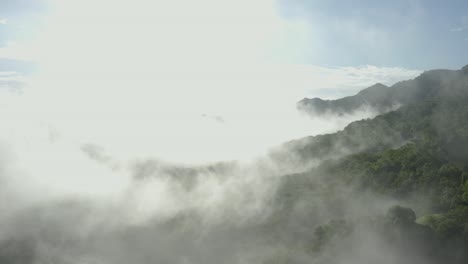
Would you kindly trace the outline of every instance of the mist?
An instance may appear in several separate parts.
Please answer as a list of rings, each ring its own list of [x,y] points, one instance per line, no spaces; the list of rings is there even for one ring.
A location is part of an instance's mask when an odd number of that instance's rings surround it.
[[[130,2],[103,0],[62,1],[49,0],[47,12],[32,37],[0,47],[0,56],[33,61],[38,65],[33,74],[0,73],[0,84],[10,88],[0,90],[0,237],[0,262],[32,264],[68,264],[175,263],[188,264],[233,263],[431,263],[428,255],[407,252],[375,227],[388,218],[388,208],[398,204],[417,208],[416,213],[424,212],[420,203],[360,190],[358,184],[336,181],[321,169],[329,163],[365,149],[373,143],[364,136],[357,139],[356,149],[334,141],[326,154],[305,157],[298,154],[297,148],[317,140],[316,136],[348,133],[358,121],[366,122],[383,113],[369,107],[338,115],[331,113],[309,115],[296,110],[296,103],[305,97],[320,97],[328,99],[351,95],[378,82],[388,85],[417,76],[421,71],[395,67],[360,66],[352,67],[335,67],[301,64],[296,54],[309,52],[307,35],[314,30],[304,19],[284,17],[276,0],[245,1],[155,1],[139,0]],[[349,236],[342,240],[334,238],[318,243],[321,227],[327,224],[339,226]],[[398,148],[408,142],[396,137],[388,137],[387,144]],[[377,219],[372,227],[365,225],[369,219]]]

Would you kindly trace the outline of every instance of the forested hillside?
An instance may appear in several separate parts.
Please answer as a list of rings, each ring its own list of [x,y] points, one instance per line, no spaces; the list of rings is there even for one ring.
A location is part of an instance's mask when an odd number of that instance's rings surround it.
[[[312,115],[336,114],[340,115],[347,114],[360,109],[371,109],[380,113],[384,113],[393,110],[399,106],[413,103],[436,96],[453,96],[455,92],[463,87],[455,87],[460,80],[460,74],[468,73],[468,67],[466,66],[459,71],[443,70],[433,70],[425,72],[415,79],[398,82],[390,87],[378,83],[361,91],[355,95],[333,100],[325,100],[318,98],[305,98],[297,103],[297,108],[302,111]]]
[[[411,256],[405,260],[396,260],[399,263],[429,259],[435,263],[466,263],[468,251],[468,74],[466,66],[462,71],[435,71],[425,73],[412,82],[422,83],[418,88],[421,95],[412,99],[400,108],[372,119],[354,122],[338,133],[307,138],[286,144],[294,156],[302,160],[319,159],[320,164],[304,172],[286,176],[278,192],[278,201],[284,205],[281,218],[291,213],[298,205],[312,217],[318,209],[327,214],[322,224],[317,223],[308,240],[311,251],[320,253],[326,263],[337,261],[335,252],[359,237],[370,232],[399,253],[398,257]],[[357,206],[350,199],[363,202],[369,209],[349,208]],[[370,209],[379,203],[382,211]],[[393,201],[388,204],[379,201]]]

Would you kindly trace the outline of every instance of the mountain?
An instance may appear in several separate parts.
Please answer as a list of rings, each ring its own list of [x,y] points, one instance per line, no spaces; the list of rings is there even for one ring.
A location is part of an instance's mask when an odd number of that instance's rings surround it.
[[[375,151],[398,147],[408,141],[421,139],[428,135],[446,140],[453,137],[459,131],[453,126],[468,126],[468,119],[464,120],[465,106],[468,101],[468,65],[458,71],[438,70],[425,72],[413,80],[401,82],[389,88],[396,92],[398,96],[393,95],[387,97],[400,98],[402,106],[395,110],[379,115],[372,119],[368,119],[352,122],[341,131],[331,134],[308,137],[287,142],[284,146],[303,161],[320,158],[324,160],[328,157],[365,151]],[[453,143],[453,148],[466,154],[468,153],[463,151],[461,146]],[[338,103],[345,99],[351,97],[347,97],[333,102]],[[454,151],[450,151],[450,155],[454,155]],[[409,88],[406,92],[403,87]]]
[[[399,82],[390,87],[384,85],[379,83],[360,91],[358,94],[335,100],[323,100],[319,98],[304,98],[296,104],[298,109],[311,115],[317,115],[330,114],[341,115],[353,112],[360,109],[369,108],[380,113],[384,113],[394,109],[400,106],[409,104],[426,99],[434,97],[452,96],[459,92],[463,92],[462,84],[459,82],[468,70],[467,66],[458,71],[446,70],[436,70],[426,71],[416,78],[412,80]],[[446,87],[451,87],[447,91]]]
[[[284,176],[277,193],[277,200],[282,206],[277,216],[281,222],[309,223],[323,214],[322,223],[315,221],[307,239],[309,247],[325,263],[340,262],[334,256],[342,254],[342,250],[349,250],[357,240],[371,249],[373,243],[381,243],[392,250],[391,256],[396,258],[393,263],[465,263],[468,253],[468,65],[458,71],[438,70],[425,72],[413,80],[401,82],[391,87],[377,85],[362,91],[357,95],[327,102],[319,111],[341,113],[346,109],[358,109],[364,97],[370,105],[382,109],[390,104],[397,103],[402,107],[373,118],[353,122],[341,131],[331,134],[303,138],[286,143],[272,155],[279,160],[287,159],[298,164],[307,163],[312,164],[309,168],[301,169],[296,173]],[[393,203],[404,204],[391,206],[385,214],[374,214],[378,209]],[[302,211],[298,214],[295,210],[299,205]],[[364,241],[372,236],[372,242]],[[354,250],[369,250],[358,247]]]
[[[318,98],[305,98],[297,103],[297,108],[310,114],[314,114],[319,115],[328,113],[341,115],[346,114],[367,106],[375,108],[390,108],[394,102],[393,103],[387,95],[391,94],[390,88],[382,84],[378,83],[370,87],[359,92],[358,94],[335,100],[325,100]]]

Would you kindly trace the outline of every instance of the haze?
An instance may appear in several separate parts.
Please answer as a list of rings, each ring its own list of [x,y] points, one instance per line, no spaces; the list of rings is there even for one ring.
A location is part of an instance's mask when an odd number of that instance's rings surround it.
[[[428,69],[441,67],[459,70],[468,59],[465,53],[467,21],[460,1],[453,1],[443,13],[438,12],[439,3],[401,0],[382,5],[367,1],[330,1],[241,0],[233,1],[207,0],[140,0],[126,1],[104,0],[6,0],[0,2],[0,207],[0,258],[23,259],[13,263],[37,264],[54,263],[271,263],[276,256],[294,256],[294,263],[308,263],[311,254],[305,237],[318,225],[347,213],[354,219],[380,213],[401,200],[380,195],[360,197],[345,184],[322,191],[303,194],[302,186],[327,186],[319,165],[365,150],[369,146],[398,148],[411,141],[389,136],[374,146],[372,140],[355,134],[352,129],[372,120],[407,103],[396,101],[383,111],[372,108],[370,102],[341,115],[330,111],[320,115],[299,110],[295,104],[304,98],[335,99],[352,95],[377,83],[389,89],[396,83],[415,78]],[[364,241],[360,248],[340,244],[339,263],[363,263],[370,259],[378,263],[391,263],[405,256],[403,252],[388,246],[375,231],[363,227],[363,233],[343,242]],[[327,133],[326,139],[346,134],[360,138],[351,147],[334,138],[314,156],[309,147],[325,137],[310,137]],[[335,202],[333,194],[348,195],[338,210],[332,210],[327,206]],[[16,247],[32,254],[14,255]],[[424,264],[425,257],[410,256]],[[460,78],[456,86],[463,86],[465,79]]]

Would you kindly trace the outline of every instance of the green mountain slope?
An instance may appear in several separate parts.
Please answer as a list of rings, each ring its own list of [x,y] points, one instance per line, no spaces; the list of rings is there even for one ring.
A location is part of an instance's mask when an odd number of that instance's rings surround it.
[[[466,66],[459,71],[443,70],[433,70],[425,72],[413,80],[399,82],[390,87],[378,83],[361,91],[357,95],[350,96],[335,100],[323,100],[319,98],[305,98],[297,103],[297,108],[302,111],[312,115],[334,114],[341,115],[355,111],[364,108],[369,108],[380,113],[385,113],[399,106],[409,104],[437,96],[451,96],[459,89],[463,90],[463,87],[455,87],[460,80],[461,76],[468,72],[468,66]]]
[[[323,222],[314,224],[315,228],[308,239],[310,250],[321,253],[325,263],[336,262],[337,251],[347,240],[350,244],[363,234],[374,234],[377,240],[398,252],[398,256],[418,256],[434,263],[465,263],[468,251],[468,66],[459,71],[448,71],[442,70],[426,72],[414,80],[401,83],[390,88],[396,93],[392,98],[400,97],[403,107],[371,119],[353,122],[343,130],[333,134],[305,138],[285,143],[287,152],[296,158],[298,163],[314,160],[319,164],[306,171],[284,177],[277,194],[277,201],[283,205],[277,217],[287,222],[294,221],[305,215],[317,218],[317,212],[327,212],[326,217],[319,217]],[[375,215],[372,208],[381,200],[392,201],[409,207],[393,207],[385,214]],[[362,209],[356,211],[360,204],[349,200],[362,201]],[[299,207],[303,210],[299,216],[293,209]],[[388,204],[380,202],[384,209],[388,208]],[[403,95],[413,94],[403,101]],[[410,90],[404,92],[403,85]],[[402,259],[394,263],[403,263]],[[337,100],[337,104],[344,102]]]

